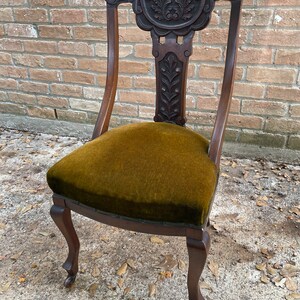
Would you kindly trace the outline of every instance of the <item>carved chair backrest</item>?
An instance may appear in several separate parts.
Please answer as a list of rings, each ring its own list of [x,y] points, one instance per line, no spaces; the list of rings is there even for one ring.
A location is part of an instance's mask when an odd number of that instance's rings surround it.
[[[168,122],[183,126],[186,122],[185,109],[186,88],[188,64],[192,51],[192,43],[195,31],[204,29],[208,25],[216,0],[106,0],[107,4],[108,57],[107,79],[104,97],[95,128],[93,138],[97,137],[107,130],[116,92],[118,73],[118,55],[119,47],[118,20],[117,8],[120,3],[132,3],[138,26],[142,29],[151,32],[153,47],[152,53],[155,59],[156,75],[156,109],[154,121],[159,122]],[[230,105],[235,64],[241,0],[228,0],[232,3],[232,8],[224,78],[221,98],[211,142],[210,156],[218,165],[225,127]]]

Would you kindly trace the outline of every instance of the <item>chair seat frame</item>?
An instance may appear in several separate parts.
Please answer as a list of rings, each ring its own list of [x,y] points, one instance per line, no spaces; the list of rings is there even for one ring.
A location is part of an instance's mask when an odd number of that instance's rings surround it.
[[[74,283],[78,270],[78,260],[80,243],[72,222],[71,215],[71,211],[75,212],[102,223],[120,228],[139,232],[162,235],[175,236],[185,236],[186,240],[189,258],[188,279],[188,286],[189,300],[204,300],[199,288],[199,280],[204,267],[210,246],[210,239],[207,229],[209,222],[209,215],[202,226],[198,226],[186,224],[157,222],[129,218],[100,211],[82,204],[76,201],[57,194],[53,194],[53,206],[51,207],[50,214],[55,223],[65,237],[69,250],[69,254],[62,267],[69,273],[64,283],[67,288]],[[225,129],[229,112],[232,93],[235,70],[236,56],[238,44],[238,38],[242,0],[227,0],[231,2],[231,11],[224,76],[222,90],[214,128],[210,144],[208,155],[218,168],[219,168],[222,147]],[[107,23],[108,31],[108,48],[107,81],[104,95],[98,118],[95,127],[92,139],[96,138],[107,131],[113,107],[116,92],[118,76],[118,49],[119,45],[117,6],[123,2],[132,2],[136,0],[107,0],[107,19],[111,21]],[[154,43],[154,57],[157,44]],[[182,121],[184,119],[183,114],[178,120]],[[186,43],[190,43],[189,39]]]

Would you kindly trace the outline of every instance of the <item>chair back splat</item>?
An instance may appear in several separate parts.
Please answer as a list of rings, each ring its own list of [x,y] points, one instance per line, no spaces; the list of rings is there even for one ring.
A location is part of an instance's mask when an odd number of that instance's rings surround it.
[[[185,236],[189,258],[188,281],[188,290],[189,300],[204,300],[198,285],[206,260],[210,245],[210,238],[207,228],[209,224],[209,216],[217,186],[220,160],[224,134],[229,112],[234,78],[242,0],[228,0],[231,4],[231,10],[223,85],[215,123],[210,142],[204,137],[185,127],[186,119],[186,99],[188,62],[193,51],[192,44],[195,31],[202,30],[208,25],[216,0],[107,0],[107,29],[108,45],[107,76],[104,96],[94,130],[92,140],[59,161],[47,173],[48,183],[53,192],[53,205],[49,213],[67,241],[69,253],[63,268],[69,273],[64,285],[69,288],[75,280],[78,270],[79,241],[71,219],[71,210],[100,222],[129,230],[155,234]],[[109,123],[114,104],[118,79],[119,43],[118,6],[122,3],[131,3],[136,17],[137,25],[142,29],[150,32],[153,44],[152,53],[155,59],[156,77],[156,107],[154,121],[122,126],[108,131]]]

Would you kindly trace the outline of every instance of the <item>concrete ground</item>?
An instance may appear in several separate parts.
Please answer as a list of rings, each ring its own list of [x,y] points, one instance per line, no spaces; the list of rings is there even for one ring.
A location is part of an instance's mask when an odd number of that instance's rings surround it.
[[[49,216],[49,210],[51,206],[51,192],[47,186],[45,176],[47,169],[56,161],[83,143],[79,140],[72,138],[30,133],[0,129],[0,295],[0,299],[104,299],[125,299],[129,300],[148,299],[187,299],[186,277],[188,261],[184,238],[176,237],[155,236],[125,231],[104,225],[74,214],[74,223],[81,241],[80,270],[75,285],[70,289],[64,289],[63,283],[66,273],[61,267],[67,254],[65,241]],[[299,204],[300,186],[300,165],[260,160],[225,158],[222,161],[222,168],[219,187],[212,212],[212,226],[210,230],[212,238],[212,245],[207,265],[200,282],[205,299],[222,300],[256,300],[300,299],[300,208]]]

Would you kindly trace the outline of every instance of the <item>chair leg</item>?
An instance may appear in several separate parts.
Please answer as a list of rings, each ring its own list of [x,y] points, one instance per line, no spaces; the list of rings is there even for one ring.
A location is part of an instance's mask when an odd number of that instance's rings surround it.
[[[63,268],[69,273],[64,283],[64,287],[70,287],[75,281],[78,270],[78,259],[80,244],[75,230],[72,222],[70,209],[69,208],[57,205],[55,204],[51,207],[50,214],[53,220],[61,232],[64,236],[68,244],[69,252],[67,259],[63,265]]]
[[[188,282],[189,300],[205,300],[201,293],[199,286],[199,280],[205,265],[207,256],[210,246],[210,238],[208,232],[204,231],[203,234],[203,240],[198,240],[193,238],[187,237],[187,244],[189,259]]]

